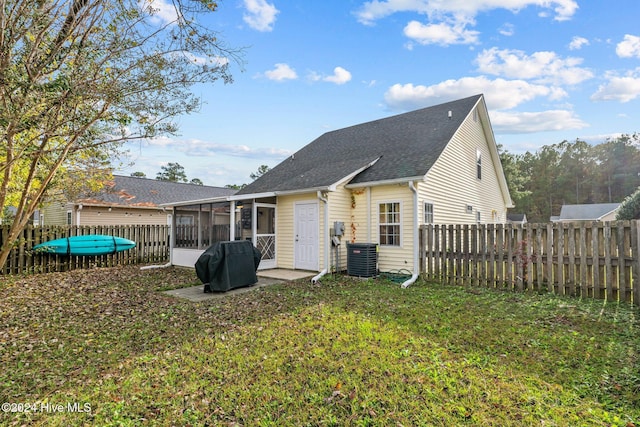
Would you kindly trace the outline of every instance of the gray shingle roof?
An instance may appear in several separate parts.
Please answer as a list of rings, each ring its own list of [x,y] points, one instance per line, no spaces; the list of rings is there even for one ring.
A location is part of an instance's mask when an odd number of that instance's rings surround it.
[[[243,189],[237,194],[247,194],[277,191],[291,191],[329,187],[379,158],[375,164],[355,176],[350,183],[363,183],[425,176],[471,110],[481,100],[482,94],[466,98],[325,133]]]
[[[564,205],[561,208],[561,212],[558,218],[560,220],[597,220],[617,209],[620,205],[620,203],[603,203],[601,204],[586,204]]]
[[[78,201],[89,203],[145,207],[153,207],[168,203],[174,203],[191,200],[196,200],[236,194],[237,190],[226,188],[173,182],[142,178],[114,175],[113,181],[105,185],[101,192],[82,198]]]

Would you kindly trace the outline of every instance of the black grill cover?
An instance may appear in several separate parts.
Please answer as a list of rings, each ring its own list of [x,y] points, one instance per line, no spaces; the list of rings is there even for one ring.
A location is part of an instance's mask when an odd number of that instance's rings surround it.
[[[261,259],[261,252],[253,246],[251,241],[243,241],[234,241],[218,242],[211,246],[200,256],[195,265],[196,273],[198,277],[205,286],[205,292],[214,291],[226,291],[240,287],[251,286],[257,282],[256,272]]]

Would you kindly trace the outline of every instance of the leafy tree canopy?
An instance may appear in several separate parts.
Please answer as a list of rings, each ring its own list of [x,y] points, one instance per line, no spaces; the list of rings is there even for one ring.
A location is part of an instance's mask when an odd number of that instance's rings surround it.
[[[563,204],[583,204],[620,202],[632,193],[640,184],[640,137],[636,134],[609,139],[600,144],[592,145],[580,140],[572,142],[566,141],[550,145],[545,145],[535,152],[527,152],[523,154],[513,154],[503,150],[500,154],[509,189],[516,206],[514,211],[526,214],[529,220],[537,222],[548,222],[551,215],[558,215]]]
[[[623,200],[619,209],[616,216],[616,220],[629,220],[640,219],[640,186],[633,194],[632,194]]]
[[[157,172],[156,179],[161,181],[184,182],[188,182],[185,171],[183,166],[178,163],[168,163],[167,165],[161,166],[161,172]]]
[[[189,91],[193,85],[218,81],[231,82],[228,63],[239,60],[238,53],[226,48],[216,33],[202,24],[202,17],[216,10],[217,4],[212,0],[174,0],[167,2],[152,0],[4,0],[0,4],[0,205],[2,212],[7,206],[15,207],[15,215],[9,232],[0,249],[0,267],[4,264],[10,249],[36,209],[50,196],[66,189],[82,190],[82,186],[99,186],[109,175],[108,158],[115,156],[122,142],[176,133],[178,128],[172,119],[198,110],[201,101]]]
[[[255,181],[257,179],[266,173],[271,169],[268,165],[261,165],[256,172],[254,172],[250,174],[250,178]],[[244,184],[237,185],[239,184],[229,184],[225,185],[225,188],[229,188],[238,190],[242,189],[248,185],[248,184],[244,183]]]
[[[256,172],[250,174],[250,178],[253,180],[256,180],[270,170],[270,167],[267,165],[261,165]]]

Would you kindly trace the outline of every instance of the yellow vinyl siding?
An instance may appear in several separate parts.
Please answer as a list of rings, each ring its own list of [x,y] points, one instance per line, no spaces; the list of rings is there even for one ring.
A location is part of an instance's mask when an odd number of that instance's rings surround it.
[[[277,201],[277,209],[276,226],[277,234],[276,241],[277,267],[282,268],[294,269],[295,264],[294,246],[295,241],[294,230],[295,229],[294,218],[295,204],[299,202],[318,203],[318,199],[315,193],[287,196],[278,196]],[[319,265],[322,265],[323,252],[322,254],[323,242],[322,232],[324,220],[323,218],[324,212],[324,206],[318,205],[319,211],[319,230],[318,234],[319,244],[318,252],[319,260]]]
[[[375,186],[370,188],[370,194],[371,203],[369,208],[370,210],[371,226],[370,232],[372,242],[367,242],[358,238],[358,243],[379,243],[379,203],[400,202],[401,208],[401,246],[380,246],[378,259],[380,271],[388,271],[406,269],[413,272],[413,192],[409,189],[408,184],[393,185]]]
[[[294,244],[295,240],[295,203],[317,203],[318,209],[318,271],[325,267],[325,252],[324,248],[325,242],[324,217],[325,211],[324,203],[319,200],[316,193],[308,193],[299,195],[285,196],[278,196],[277,203],[278,209],[277,220],[277,264],[279,268],[294,268],[295,264]],[[352,216],[358,219],[357,232],[366,237],[366,217],[367,209],[364,191],[357,191],[354,195],[358,209],[352,209],[352,190],[346,189],[343,185],[339,185],[337,189],[326,194],[329,205],[329,215],[328,219],[329,229],[333,228],[335,222],[343,222],[345,226],[344,235],[341,239],[340,252],[340,269],[346,269],[346,244],[353,239]],[[331,246],[329,253],[329,268],[336,268],[335,247]],[[359,242],[365,241],[359,238]]]
[[[351,203],[348,218],[345,224],[345,237],[348,242],[357,243],[367,243],[371,242],[371,231],[369,227],[369,218],[368,213],[370,209],[368,207],[368,197],[370,190],[369,188],[358,188],[351,189],[349,193]]]
[[[424,224],[424,202],[434,203],[434,223],[461,224],[476,223],[476,212],[480,210],[482,223],[506,223],[506,206],[499,184],[496,170],[480,118],[474,120],[474,114],[471,112],[426,176],[426,180],[418,184],[419,196],[419,222]],[[482,158],[482,177],[478,180],[476,169],[477,150],[480,150]],[[473,211],[469,214],[466,209],[467,205],[473,206]]]
[[[352,192],[343,185],[338,186],[335,192],[328,192],[329,210],[329,227],[334,228],[334,222],[344,222],[344,234],[341,238],[341,243],[339,249],[340,256],[339,258],[340,270],[346,270],[347,264],[347,255],[346,244],[351,241],[352,231],[351,221],[352,209]],[[336,248],[332,244],[330,252],[330,260],[329,264],[332,270],[336,268],[336,258],[335,254]],[[324,251],[321,255],[321,260],[324,256]],[[325,241],[322,237],[321,245]],[[321,216],[325,213],[321,211]],[[324,266],[323,262],[321,265]]]

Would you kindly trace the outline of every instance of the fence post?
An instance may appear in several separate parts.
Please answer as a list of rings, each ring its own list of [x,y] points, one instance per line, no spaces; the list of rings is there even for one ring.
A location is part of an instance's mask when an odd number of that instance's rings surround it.
[[[470,273],[471,267],[470,244],[470,230],[468,224],[464,224],[462,227],[463,251],[463,270],[462,274],[463,278],[463,285],[471,285],[472,283],[470,279],[471,277]]]
[[[535,237],[535,245],[534,252],[532,256],[532,261],[535,265],[536,278],[535,287],[537,291],[543,291],[543,277],[544,279],[543,266],[544,266],[543,261],[544,246],[543,242],[544,232],[544,228],[540,224],[536,224],[533,230],[533,233]]]
[[[630,288],[632,283],[630,281],[631,277],[630,265],[627,264],[627,258],[630,251],[630,225],[629,221],[617,221],[618,231],[618,276],[619,300],[621,301],[630,302],[632,292]]]
[[[488,253],[487,268],[487,272],[488,280],[486,286],[493,288],[497,287],[496,286],[495,259],[495,228],[494,224],[487,224],[485,226],[487,237],[487,247],[486,249]]]
[[[470,241],[471,247],[470,251],[471,253],[471,257],[470,274],[471,278],[470,282],[472,286],[479,286],[478,273],[478,228],[477,224],[472,224],[470,228],[470,234],[471,232]]]
[[[632,221],[631,229],[633,264],[632,271],[632,294],[633,304],[640,307],[640,220]]]

